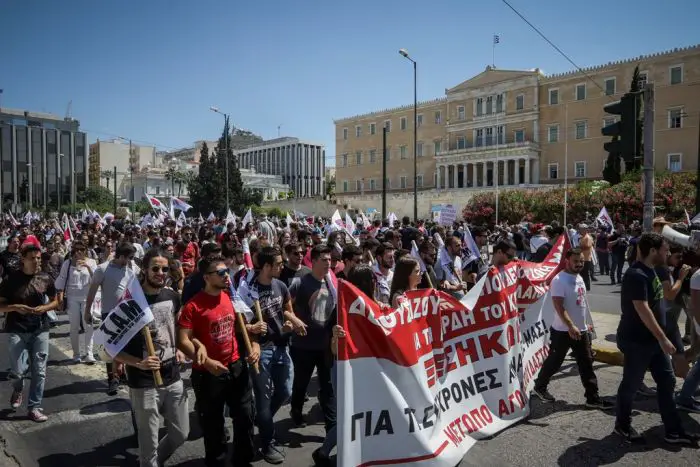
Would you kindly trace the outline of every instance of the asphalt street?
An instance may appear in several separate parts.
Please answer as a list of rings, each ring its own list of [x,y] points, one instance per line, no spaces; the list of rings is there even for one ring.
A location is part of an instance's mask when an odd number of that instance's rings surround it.
[[[115,397],[105,395],[106,385],[103,366],[71,365],[67,363],[68,327],[65,322],[53,330],[48,373],[43,406],[50,420],[43,424],[36,424],[26,419],[26,408],[13,413],[7,401],[0,411],[0,466],[80,467],[137,465],[137,447],[131,422],[130,407],[126,388]],[[564,369],[551,384],[550,390],[561,402],[546,405],[531,401],[532,417],[489,439],[480,441],[467,455],[461,465],[519,466],[545,465],[590,466],[596,465],[675,466],[696,465],[700,452],[695,449],[664,446],[660,419],[654,399],[641,399],[635,407],[634,425],[650,439],[645,448],[631,447],[612,435],[613,414],[587,410],[583,406],[583,391],[574,365],[568,360]],[[286,466],[311,466],[311,453],[323,441],[322,419],[312,386],[308,405],[310,425],[300,429],[292,427],[287,406],[280,411],[277,427],[280,440],[287,452]],[[189,439],[166,465],[171,466],[202,466],[203,446],[197,421],[191,416],[192,428]],[[596,364],[602,396],[614,396],[621,377],[621,368]],[[602,296],[596,303],[617,303],[619,296],[612,287],[604,284],[595,284],[591,297]],[[689,428],[700,432],[700,415],[684,416]],[[0,384],[0,400],[9,401],[11,389],[9,382],[3,380]],[[6,355],[6,341],[3,334],[0,338],[0,355]],[[190,408],[194,403],[194,396],[190,391]],[[262,460],[257,460],[256,465],[268,465]],[[189,386],[189,375],[185,374],[185,383]],[[619,312],[610,307],[609,313]]]
[[[588,293],[588,299],[590,308],[592,312],[620,315],[620,285],[612,285],[609,276],[604,276],[596,275],[597,281],[591,281],[591,289]]]

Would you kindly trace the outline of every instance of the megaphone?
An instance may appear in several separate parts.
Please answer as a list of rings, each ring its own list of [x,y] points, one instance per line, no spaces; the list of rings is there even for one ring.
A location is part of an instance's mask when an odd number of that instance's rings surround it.
[[[662,236],[668,240],[668,241],[687,248],[694,249],[700,249],[700,231],[692,231],[690,236],[677,231],[668,225],[665,225],[662,230]]]

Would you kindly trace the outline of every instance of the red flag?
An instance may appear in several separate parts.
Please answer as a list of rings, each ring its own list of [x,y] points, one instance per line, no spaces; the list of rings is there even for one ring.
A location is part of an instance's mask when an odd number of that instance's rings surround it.
[[[254,267],[249,247],[248,239],[247,237],[243,239],[242,243],[244,262],[247,269],[253,269]]]

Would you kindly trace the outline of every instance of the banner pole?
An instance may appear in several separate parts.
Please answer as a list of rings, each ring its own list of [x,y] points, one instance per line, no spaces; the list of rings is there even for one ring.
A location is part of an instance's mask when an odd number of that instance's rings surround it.
[[[252,347],[250,339],[246,328],[244,319],[241,313],[235,312],[237,317],[237,321],[241,329],[241,333],[244,339],[244,343],[249,356],[252,352]],[[257,361],[253,366],[255,373],[259,375],[259,367]]]
[[[149,356],[155,356],[155,350],[148,325],[146,325],[140,330],[144,338]],[[157,387],[163,386],[163,382],[160,370],[153,370],[153,374],[155,383]]]
[[[257,320],[260,322],[264,322],[263,321],[262,313],[260,305],[259,300],[254,300],[253,304]]]

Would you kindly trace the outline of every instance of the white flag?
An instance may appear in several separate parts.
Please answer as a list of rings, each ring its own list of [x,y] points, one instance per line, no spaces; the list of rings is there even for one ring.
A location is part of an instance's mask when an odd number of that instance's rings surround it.
[[[246,229],[247,224],[251,224],[253,223],[253,219],[251,209],[249,208],[246,213],[242,221],[242,228]]]
[[[94,335],[94,342],[103,346],[106,352],[113,358],[120,353],[126,344],[145,326],[155,319],[141,287],[136,277],[132,277],[123,296],[115,308],[111,310]]]

